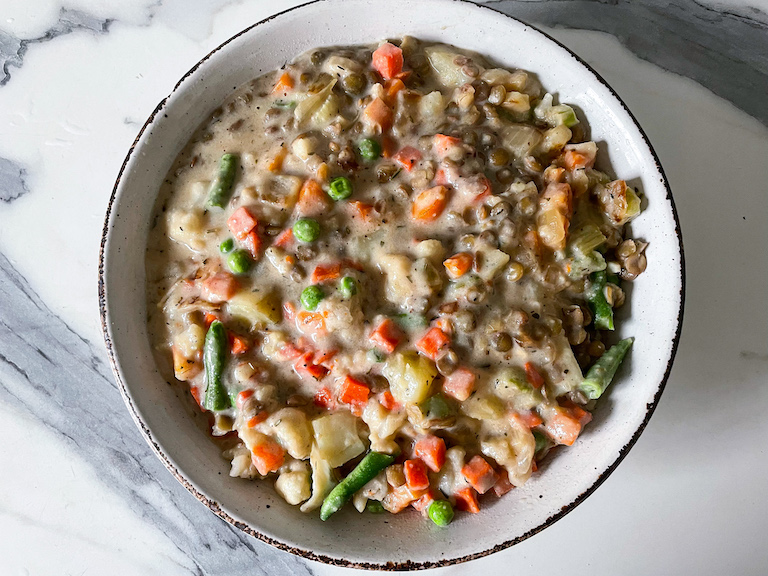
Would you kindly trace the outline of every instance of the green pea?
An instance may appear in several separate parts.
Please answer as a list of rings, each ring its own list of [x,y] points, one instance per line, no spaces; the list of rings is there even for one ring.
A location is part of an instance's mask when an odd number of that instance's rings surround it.
[[[331,198],[336,201],[347,199],[351,196],[353,191],[351,181],[347,178],[342,176],[333,179],[328,186],[330,187],[328,193]]]
[[[340,282],[339,289],[343,297],[347,299],[357,294],[358,290],[357,282],[353,277],[349,276],[344,276]]]
[[[376,140],[368,138],[361,141],[358,145],[359,152],[362,158],[367,161],[372,161],[378,159],[381,155],[381,146]]]
[[[244,250],[236,250],[231,252],[227,258],[227,263],[231,271],[235,274],[246,274],[250,269],[252,262],[248,252]]]
[[[227,239],[223,241],[220,245],[220,251],[223,253],[228,253],[232,251],[234,247],[234,240],[231,238],[227,238]]]
[[[301,218],[294,223],[293,230],[294,235],[300,242],[312,242],[318,239],[320,235],[320,225],[317,220],[310,218]]]
[[[450,524],[454,516],[454,511],[449,501],[443,500],[434,500],[429,506],[427,510],[429,518],[438,526],[446,526]]]
[[[316,285],[312,285],[307,287],[302,291],[300,299],[304,308],[309,311],[314,311],[322,300],[324,299],[325,295],[322,289]]]

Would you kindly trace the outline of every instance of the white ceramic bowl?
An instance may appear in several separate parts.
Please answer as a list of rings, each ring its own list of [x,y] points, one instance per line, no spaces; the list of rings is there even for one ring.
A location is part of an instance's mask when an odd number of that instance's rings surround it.
[[[655,153],[634,118],[610,87],[578,57],[538,30],[489,8],[454,0],[320,0],[283,13],[252,26],[221,45],[190,70],[148,119],[120,170],[106,218],[100,265],[100,302],[105,340],[118,384],[138,427],[174,476],[216,514],[254,536],[280,548],[319,561],[366,568],[418,569],[473,559],[508,547],[547,527],[581,502],[610,474],[638,438],[655,407],[670,372],[681,325],[684,292],[682,242],[671,194]],[[632,225],[634,236],[648,240],[648,269],[633,285],[630,303],[622,309],[619,335],[637,337],[629,359],[607,397],[600,402],[593,420],[573,447],[560,451],[525,486],[496,501],[487,499],[480,515],[460,514],[449,529],[439,529],[413,512],[389,518],[355,512],[351,506],[325,523],[282,502],[269,483],[232,480],[218,449],[194,423],[154,364],[146,329],[144,253],[151,212],[161,180],[194,130],[236,87],[316,46],[369,43],[406,34],[454,45],[490,56],[502,65],[534,71],[548,90],[558,92],[562,101],[576,105],[588,119],[592,137],[610,161],[616,176],[639,184],[647,198],[647,208]]]

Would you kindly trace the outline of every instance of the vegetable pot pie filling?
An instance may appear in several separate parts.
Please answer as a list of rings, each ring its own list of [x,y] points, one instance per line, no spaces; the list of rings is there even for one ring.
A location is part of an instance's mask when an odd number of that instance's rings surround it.
[[[529,72],[496,68],[477,55],[407,38],[374,46],[318,49],[238,89],[200,128],[177,159],[161,189],[147,255],[151,332],[161,367],[172,361],[175,379],[185,383],[210,420],[235,477],[268,479],[287,502],[327,519],[349,501],[360,511],[397,513],[411,506],[441,526],[451,523],[455,509],[476,513],[485,502],[525,483],[551,448],[574,443],[633,342],[628,338],[606,348],[605,335],[614,328],[613,311],[626,299],[621,285],[646,269],[645,243],[625,237],[625,225],[641,211],[636,190],[594,168],[597,150],[571,107],[557,102]]]

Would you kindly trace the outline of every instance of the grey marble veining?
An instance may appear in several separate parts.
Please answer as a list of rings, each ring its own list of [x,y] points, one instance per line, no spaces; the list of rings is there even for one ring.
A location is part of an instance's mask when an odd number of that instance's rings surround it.
[[[95,33],[107,33],[113,19],[101,19],[82,11],[62,7],[56,24],[37,37],[27,38],[19,38],[7,32],[0,28],[0,69],[2,70],[0,78],[0,86],[6,84],[11,78],[11,67],[20,68],[23,64],[24,57],[31,45],[48,42],[58,37],[71,33],[76,30],[86,30]]]
[[[26,179],[27,175],[26,168],[8,159],[0,157],[0,201],[9,203],[18,198],[29,191]]]
[[[311,576],[313,572],[306,562],[287,553],[280,552],[250,537],[216,517],[190,495],[166,470],[141,437],[125,408],[101,349],[79,336],[43,303],[5,257],[0,254],[0,401],[16,410],[28,413],[68,443],[73,451],[92,463],[101,481],[130,503],[135,512],[164,533],[189,561],[184,567],[191,574],[230,574],[271,575],[284,574]],[[159,507],[160,501],[169,505]]]
[[[768,14],[754,8],[717,8],[689,0],[535,0],[531,1],[499,0],[486,2],[490,6],[528,22],[553,27],[594,30],[612,34],[637,56],[667,70],[691,78],[719,96],[727,100],[768,126],[768,107],[764,104],[768,93]]]

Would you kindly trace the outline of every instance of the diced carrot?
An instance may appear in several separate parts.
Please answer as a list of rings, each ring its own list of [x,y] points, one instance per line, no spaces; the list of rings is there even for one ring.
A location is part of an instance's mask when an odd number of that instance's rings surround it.
[[[274,94],[284,94],[292,90],[294,86],[294,82],[292,78],[288,73],[289,72],[284,72],[280,77],[274,86],[272,92]]]
[[[427,490],[415,491],[410,489],[406,484],[392,489],[384,498],[382,502],[383,507],[390,513],[397,513],[403,510],[410,504],[425,494]]]
[[[379,401],[381,405],[385,408],[390,411],[396,410],[400,408],[400,404],[395,400],[393,396],[389,390],[385,390],[379,394]]]
[[[580,151],[571,149],[566,149],[562,155],[562,162],[566,169],[570,171],[578,169],[589,168],[593,167],[595,160],[595,156],[590,156]]]
[[[456,505],[459,510],[466,511],[472,513],[478,513],[480,510],[479,504],[477,498],[477,494],[474,489],[470,487],[463,488],[465,489],[460,490],[454,494],[456,501]]]
[[[533,252],[535,257],[537,261],[540,261],[542,257],[541,241],[538,234],[535,230],[530,230],[525,233],[523,239],[524,245],[528,248]]]
[[[380,323],[369,336],[370,340],[378,347],[388,353],[392,353],[401,341],[403,336],[401,331],[393,321],[387,318]]]
[[[251,230],[241,242],[243,246],[251,255],[255,259],[259,259],[261,254],[260,254],[262,243],[262,241],[255,229]]]
[[[292,228],[286,228],[276,236],[275,240],[272,245],[282,248],[286,248],[292,243],[293,239],[293,235]]]
[[[399,151],[392,157],[394,161],[401,165],[406,171],[410,172],[422,156],[419,150],[410,146],[406,146]]]
[[[464,477],[478,493],[483,494],[493,487],[498,479],[498,476],[495,471],[481,455],[475,455],[471,460],[462,467],[461,472]]]
[[[525,365],[526,378],[527,378],[529,384],[536,389],[540,389],[545,383],[543,378],[540,373],[532,362],[526,362]]]
[[[294,365],[294,368],[300,376],[308,376],[316,380],[321,380],[329,373],[329,369],[323,366],[314,363],[314,352],[306,352],[298,359]]]
[[[258,225],[258,221],[245,206],[241,206],[228,218],[227,223],[229,229],[235,237],[237,239],[242,241],[247,235],[250,232]]]
[[[419,220],[434,221],[441,215],[447,204],[447,190],[443,185],[439,185],[421,192],[415,197],[412,206],[411,213],[413,218]]]
[[[422,513],[426,511],[426,510],[433,501],[439,499],[440,495],[435,489],[429,488],[426,493],[418,499],[412,502],[411,505],[417,510]]]
[[[231,274],[224,272],[220,272],[203,281],[201,292],[203,299],[212,303],[221,303],[229,300],[236,294],[240,287],[236,278]]]
[[[235,355],[242,354],[246,352],[250,349],[250,342],[245,338],[232,332],[229,332],[228,335],[231,353]]]
[[[435,184],[443,186],[447,186],[450,182],[449,182],[446,170],[441,167],[436,170],[434,180]]]
[[[277,355],[277,359],[281,361],[293,360],[301,356],[304,352],[303,350],[291,343],[285,343],[279,350]]]
[[[267,441],[253,447],[252,452],[252,461],[259,474],[266,475],[271,472],[277,471],[284,464],[285,451],[280,445],[273,441],[268,439]]]
[[[385,132],[391,128],[393,117],[393,112],[382,99],[377,97],[366,107],[363,113],[363,119],[372,126],[379,129],[380,132]]]
[[[531,462],[531,465],[532,473],[537,471],[538,469],[537,461],[534,458]]]
[[[270,172],[276,173],[281,171],[282,169],[283,162],[288,152],[287,148],[283,147],[276,154],[272,160],[268,163],[267,168]]]
[[[263,422],[268,418],[269,414],[265,411],[261,411],[251,418],[246,423],[249,428],[252,428]]]
[[[332,362],[333,358],[338,354],[338,350],[333,349],[320,352],[316,354],[314,359],[314,363],[325,366],[330,369]]]
[[[325,333],[326,331],[325,319],[321,313],[311,312],[301,310],[296,315],[296,325],[298,329],[302,334],[313,335],[320,335]]]
[[[290,301],[286,300],[283,304],[283,315],[286,320],[290,322],[294,320],[296,315],[296,306]]]
[[[440,328],[432,327],[427,332],[421,339],[416,342],[415,346],[423,355],[433,360],[436,360],[442,348],[450,344],[450,339]]]
[[[549,436],[558,444],[570,446],[574,443],[582,429],[582,425],[578,418],[571,415],[567,410],[559,409],[556,413],[545,422],[545,428]]]
[[[238,410],[242,409],[243,405],[249,398],[253,396],[254,391],[250,389],[246,389],[239,392],[236,399],[236,406]]]
[[[544,422],[542,419],[535,411],[527,410],[529,411],[514,412],[509,416],[516,424],[525,429],[530,429],[540,425]]]
[[[201,409],[204,409],[203,402],[203,394],[202,387],[197,386],[193,385],[190,388],[190,392],[194,399]]]
[[[330,280],[334,280],[340,277],[342,267],[340,262],[328,264],[321,264],[315,267],[310,280],[312,284],[316,284]]]
[[[419,458],[434,472],[439,472],[445,463],[446,459],[446,447],[445,442],[442,438],[429,434],[418,437],[414,445],[414,454]]]
[[[430,484],[426,464],[420,459],[417,458],[404,461],[404,473],[406,481],[406,485],[412,490],[426,490]]]
[[[368,397],[370,393],[370,388],[363,382],[347,374],[340,386],[338,396],[340,401],[346,404],[358,404],[363,405],[368,401]]]
[[[512,490],[514,486],[509,480],[508,473],[505,468],[501,468],[498,472],[498,478],[497,482],[493,485],[493,491],[496,496],[500,497]]]
[[[349,204],[353,212],[353,218],[358,217],[365,221],[371,221],[371,213],[373,209],[373,205],[372,204],[360,201],[350,201]]]
[[[397,94],[401,91],[405,89],[405,85],[401,79],[397,78],[393,78],[385,82],[384,87],[385,93],[384,98],[388,105],[392,106],[396,103]]]
[[[443,158],[450,152],[452,148],[461,144],[462,142],[460,138],[453,137],[441,134],[436,134],[434,137],[434,146],[438,157]]]
[[[385,80],[393,78],[402,72],[404,61],[402,49],[388,42],[384,42],[372,53],[372,66]]]
[[[471,269],[473,262],[473,257],[471,254],[464,252],[460,252],[443,261],[443,263],[447,273],[450,278],[455,279],[461,277]]]
[[[323,387],[314,395],[314,404],[320,407],[326,408],[326,409],[335,407],[335,403],[331,392],[328,387]]]
[[[468,399],[474,391],[475,387],[476,375],[467,368],[461,367],[455,370],[449,375],[445,377],[442,388],[444,393],[455,398],[460,401],[464,401]]]
[[[382,149],[382,156],[385,158],[390,158],[394,155],[397,150],[397,140],[388,134],[383,134],[381,139]]]
[[[326,192],[322,188],[318,182],[313,179],[307,179],[303,184],[300,190],[298,200],[296,204],[296,210],[300,216],[316,216],[325,213],[332,207],[332,203]]]
[[[560,400],[559,403],[561,408],[568,411],[569,414],[579,421],[583,426],[592,421],[592,414],[570,400]]]
[[[219,316],[217,314],[209,312],[205,312],[204,317],[204,322],[206,329],[210,328],[210,326],[214,321],[219,320]]]

